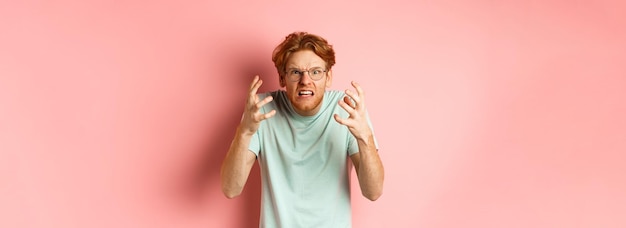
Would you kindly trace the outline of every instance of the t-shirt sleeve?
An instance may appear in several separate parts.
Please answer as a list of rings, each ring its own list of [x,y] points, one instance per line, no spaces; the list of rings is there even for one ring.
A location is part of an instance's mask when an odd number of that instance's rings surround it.
[[[251,137],[251,138],[248,149],[252,152],[258,157],[259,156],[260,148],[260,139],[258,131]]]
[[[352,155],[358,153],[359,151],[358,144],[355,137],[354,136],[350,134],[348,137],[348,155]]]

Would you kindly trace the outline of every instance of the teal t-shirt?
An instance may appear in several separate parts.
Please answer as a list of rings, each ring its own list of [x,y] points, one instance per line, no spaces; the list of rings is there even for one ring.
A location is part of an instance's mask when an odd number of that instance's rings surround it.
[[[285,91],[281,90],[258,95],[262,99],[271,94],[275,100],[262,107],[261,113],[267,113],[273,109],[277,111],[274,117],[264,120],[250,142],[249,150],[256,155],[260,166],[262,179],[262,190],[260,228],[272,228],[276,227],[287,228],[312,227],[319,228],[327,227],[332,228],[351,227],[351,215],[349,174],[350,170],[347,161],[349,156],[358,152],[358,146],[356,140],[346,127],[336,122],[332,115],[337,113],[343,118],[348,118],[348,113],[336,103],[346,95],[341,91],[326,91],[319,112],[313,116],[302,116],[296,113],[286,95]]]

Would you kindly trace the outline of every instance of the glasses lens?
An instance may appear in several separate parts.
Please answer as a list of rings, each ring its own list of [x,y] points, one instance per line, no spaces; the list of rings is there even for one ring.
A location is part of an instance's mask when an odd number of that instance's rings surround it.
[[[316,81],[321,79],[325,74],[326,71],[322,68],[314,68],[307,71],[306,70],[302,70],[292,69],[287,72],[287,75],[290,81],[298,81],[304,76],[305,72],[308,73],[310,78]]]
[[[309,70],[309,74],[312,79],[315,80],[319,80],[323,77],[324,73],[324,70],[320,68],[316,68]]]

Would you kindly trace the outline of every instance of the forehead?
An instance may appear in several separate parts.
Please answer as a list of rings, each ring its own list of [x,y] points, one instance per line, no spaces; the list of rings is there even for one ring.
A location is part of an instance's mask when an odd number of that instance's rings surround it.
[[[286,67],[289,68],[301,68],[322,67],[326,65],[325,61],[320,57],[310,50],[303,50],[292,53],[286,63]]]

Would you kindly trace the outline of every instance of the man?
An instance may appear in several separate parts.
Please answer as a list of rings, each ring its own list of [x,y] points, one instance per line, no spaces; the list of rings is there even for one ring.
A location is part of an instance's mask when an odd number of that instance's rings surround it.
[[[378,154],[377,146],[365,107],[364,91],[357,83],[352,82],[355,91],[325,91],[331,86],[333,73],[331,68],[335,63],[334,49],[321,37],[303,32],[291,33],[274,51],[272,57],[279,75],[279,84],[286,89],[264,94],[256,94],[263,81],[256,75],[250,86],[243,116],[221,168],[222,190],[229,199],[241,194],[255,160],[259,162],[262,179],[262,199],[260,227],[284,227],[288,228],[303,227],[351,227],[351,219],[349,175],[351,168],[347,160],[348,156],[355,168],[362,194],[373,202],[382,194],[384,174],[383,166]]]

